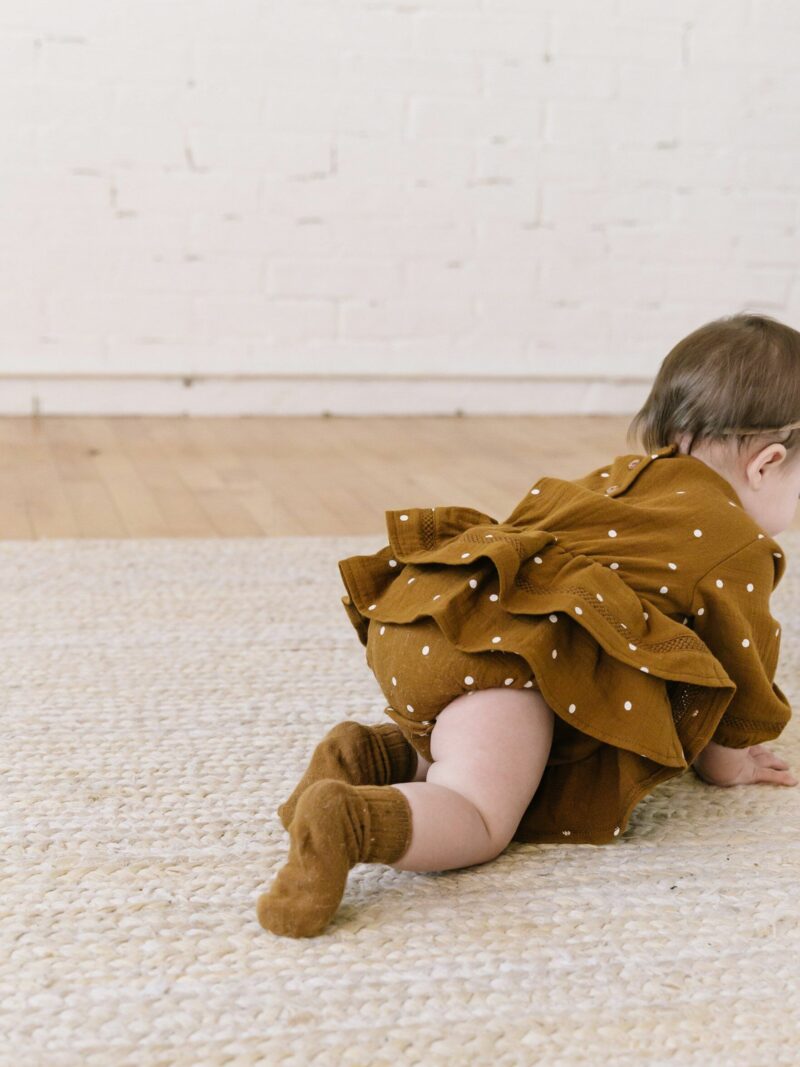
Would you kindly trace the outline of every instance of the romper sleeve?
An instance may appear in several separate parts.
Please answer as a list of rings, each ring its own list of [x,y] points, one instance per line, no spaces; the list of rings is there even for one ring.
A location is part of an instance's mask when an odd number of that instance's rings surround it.
[[[737,688],[711,739],[721,745],[733,748],[745,748],[776,738],[791,718],[792,708],[774,679],[779,653],[782,627],[770,612],[770,595],[782,576],[786,565],[782,553],[774,553],[771,547],[775,542],[756,539],[712,567],[696,585],[691,606],[695,632],[719,661]]]

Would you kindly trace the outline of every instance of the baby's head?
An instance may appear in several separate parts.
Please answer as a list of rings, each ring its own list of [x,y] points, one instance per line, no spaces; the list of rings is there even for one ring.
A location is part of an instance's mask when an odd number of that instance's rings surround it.
[[[692,455],[717,471],[735,488],[744,508],[771,537],[791,526],[800,493],[800,333],[768,316],[742,313],[708,322],[680,341],[663,360],[646,402],[633,419],[628,430],[628,442],[640,437],[645,452],[677,443],[680,452]]]

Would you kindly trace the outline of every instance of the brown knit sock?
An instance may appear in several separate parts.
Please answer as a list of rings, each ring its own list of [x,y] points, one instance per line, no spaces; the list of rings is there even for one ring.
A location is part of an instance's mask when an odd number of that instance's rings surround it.
[[[260,924],[274,934],[298,938],[316,936],[322,932],[336,912],[343,896],[349,870],[358,862],[391,864],[401,858],[410,846],[412,834],[411,808],[405,793],[390,786],[355,786],[339,780],[323,779],[311,784],[300,797],[289,831],[291,840],[288,861],[278,873],[269,891],[260,896],[257,903],[257,913]]]
[[[388,785],[393,783],[410,781],[415,775],[418,761],[416,750],[405,738],[397,725],[392,722],[371,726],[346,719],[332,728],[318,744],[313,753],[308,767],[289,798],[276,810],[285,829],[289,829],[299,798],[311,784],[324,778],[340,780],[356,785]]]

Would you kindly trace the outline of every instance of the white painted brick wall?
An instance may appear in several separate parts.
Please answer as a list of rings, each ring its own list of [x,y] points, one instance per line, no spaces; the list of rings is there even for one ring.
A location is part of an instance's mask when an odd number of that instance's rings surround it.
[[[632,410],[669,347],[703,321],[739,310],[761,310],[800,327],[798,200],[800,175],[800,5],[786,0],[221,0],[7,0],[0,7],[0,373],[0,412],[31,410],[332,410],[429,410],[432,402],[467,409]],[[592,379],[632,379],[640,384],[598,389]]]

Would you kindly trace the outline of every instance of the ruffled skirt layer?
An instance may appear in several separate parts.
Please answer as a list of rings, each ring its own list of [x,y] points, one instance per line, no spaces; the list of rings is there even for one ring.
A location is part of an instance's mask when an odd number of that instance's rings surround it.
[[[514,837],[517,841],[606,843],[625,831],[633,807],[659,783],[682,772],[708,742],[736,687],[706,645],[688,628],[637,594],[614,570],[586,556],[572,554],[547,530],[511,527],[469,507],[386,511],[389,545],[373,554],[342,559],[338,565],[347,593],[342,600],[388,703],[385,710],[426,759],[431,760],[429,740],[437,712],[462,693],[503,684],[538,689],[556,715],[553,744],[544,775]]]

